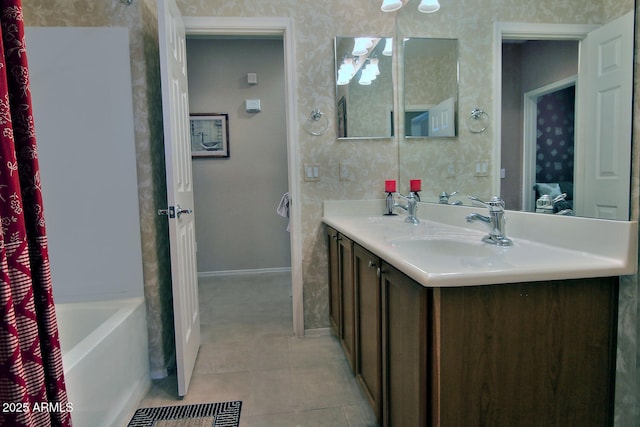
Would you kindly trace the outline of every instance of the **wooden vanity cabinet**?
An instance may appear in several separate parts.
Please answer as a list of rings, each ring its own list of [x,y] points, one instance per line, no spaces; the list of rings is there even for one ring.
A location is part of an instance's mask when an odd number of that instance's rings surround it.
[[[353,267],[353,253],[354,243],[349,239],[339,234],[338,243],[339,275],[341,310],[340,340],[347,359],[350,365],[352,370],[355,370],[355,358],[356,354],[355,339],[355,293]]]
[[[613,416],[618,288],[619,277],[595,278],[442,288],[425,287],[370,252],[337,233],[334,240],[329,229],[330,255],[330,288],[331,310],[345,354],[381,425],[387,427],[446,426],[546,427],[557,426],[603,427],[613,425]]]
[[[356,299],[356,358],[355,371],[356,379],[369,400],[377,419],[381,421],[382,409],[382,320],[380,274],[380,259],[369,251],[356,244],[354,248],[354,276]]]
[[[434,371],[438,373],[430,397],[431,425],[452,426],[490,425],[495,426],[595,426],[609,426],[613,424],[613,411],[618,288],[618,277],[611,277],[497,285],[434,289],[432,310],[436,319],[431,352]]]
[[[381,279],[382,289],[382,320],[383,384],[384,396],[382,425],[386,427],[411,427],[427,425],[428,382],[431,378],[428,374],[429,312],[430,290],[419,284],[388,264],[383,263]]]
[[[335,336],[340,336],[341,312],[340,305],[340,276],[338,256],[338,252],[339,244],[338,245],[339,234],[336,230],[330,227],[326,227],[326,232],[328,251],[329,294],[329,318],[332,331]]]
[[[326,232],[328,243],[329,273],[329,313],[332,331],[339,339],[351,368],[355,371],[355,294],[353,264],[353,251],[354,243],[331,227],[327,227]]]

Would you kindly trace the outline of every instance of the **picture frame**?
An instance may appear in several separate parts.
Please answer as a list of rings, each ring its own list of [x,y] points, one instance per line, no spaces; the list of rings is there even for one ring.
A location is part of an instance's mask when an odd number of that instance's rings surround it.
[[[190,129],[191,151],[192,158],[229,158],[230,154],[229,145],[229,126],[227,113],[195,113],[190,115]]]
[[[347,137],[347,117],[346,100],[343,95],[339,100],[337,104],[337,112],[338,138],[343,138]]]

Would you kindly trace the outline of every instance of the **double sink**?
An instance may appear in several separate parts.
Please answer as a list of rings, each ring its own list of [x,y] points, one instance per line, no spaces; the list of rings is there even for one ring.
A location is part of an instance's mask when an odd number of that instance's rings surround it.
[[[438,287],[463,286],[626,275],[636,273],[638,233],[636,222],[615,221],[531,214],[507,211],[507,236],[513,240],[513,245],[502,247],[481,242],[487,230],[479,224],[468,224],[465,220],[466,215],[479,209],[424,203],[419,210],[420,224],[406,224],[403,215],[385,216],[378,213],[383,211],[383,201],[334,201],[325,202],[324,222],[402,271],[424,286]]]

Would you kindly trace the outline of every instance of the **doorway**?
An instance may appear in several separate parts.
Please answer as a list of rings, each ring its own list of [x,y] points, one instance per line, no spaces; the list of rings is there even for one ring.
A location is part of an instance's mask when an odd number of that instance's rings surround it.
[[[186,38],[186,51],[188,71],[190,115],[195,119],[220,114],[227,118],[225,125],[226,156],[219,156],[214,150],[210,156],[200,156],[192,158],[196,225],[196,235],[198,243],[197,264],[200,277],[247,273],[291,271],[290,243],[287,228],[288,219],[277,214],[276,209],[289,188],[287,159],[283,46],[281,37],[200,36]],[[259,108],[247,108],[247,102],[259,103]]]
[[[564,193],[567,200],[573,200],[574,169],[575,115],[576,84],[577,75],[528,92],[524,96],[524,121],[523,182],[522,192],[523,196],[523,210],[531,212],[535,211],[535,201],[541,194],[548,194],[537,189],[538,183],[543,183],[548,186],[557,184],[558,189],[552,191],[551,197]]]
[[[495,155],[500,165],[501,173],[496,175],[493,187],[496,194],[500,194],[505,201],[508,209],[521,210],[530,210],[534,206],[531,202],[535,180],[535,165],[530,163],[535,160],[535,156],[525,146],[526,135],[537,130],[524,127],[536,122],[525,119],[525,114],[537,114],[534,107],[532,113],[525,111],[527,93],[552,85],[563,83],[573,78],[575,83],[579,70],[578,55],[581,41],[595,27],[586,25],[519,24],[500,23],[496,25],[496,91],[495,96],[500,106],[496,112]]]
[[[295,62],[292,21],[288,18],[242,18],[220,17],[183,17],[187,37],[200,37],[223,36],[280,37],[282,41],[282,48],[284,55],[284,74],[285,108],[287,159],[287,171],[290,201],[289,236],[290,245],[291,279],[292,284],[291,288],[293,319],[293,331],[296,336],[304,336],[304,313],[302,293],[302,251],[298,179],[299,161],[296,148],[297,122],[295,110],[297,103],[296,95]],[[233,141],[230,140],[231,157],[233,155]]]

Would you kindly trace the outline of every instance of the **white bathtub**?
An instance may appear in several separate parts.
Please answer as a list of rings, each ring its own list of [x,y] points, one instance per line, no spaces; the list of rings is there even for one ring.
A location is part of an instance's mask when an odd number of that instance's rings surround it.
[[[73,405],[72,419],[74,427],[120,427],[126,425],[129,417],[150,387],[146,317],[144,298],[127,299],[95,302],[57,304],[56,307],[63,358],[63,364],[69,402]]]

